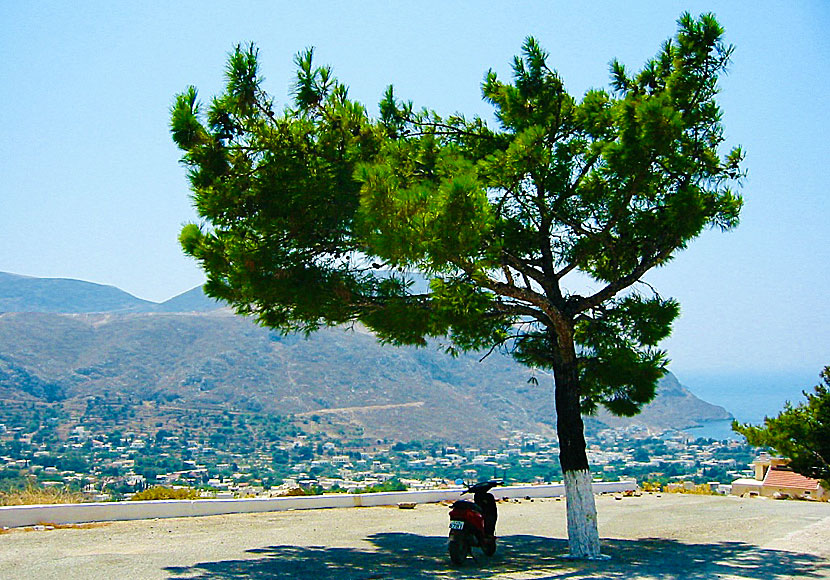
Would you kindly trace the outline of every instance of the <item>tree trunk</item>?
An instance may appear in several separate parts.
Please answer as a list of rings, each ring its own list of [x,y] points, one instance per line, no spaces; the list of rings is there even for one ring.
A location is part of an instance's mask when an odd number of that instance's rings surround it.
[[[557,431],[560,449],[560,462],[564,475],[569,545],[569,557],[583,559],[601,559],[595,501],[592,489],[592,479],[588,464],[580,402],[579,379],[573,342],[563,345],[563,341],[559,340],[559,356],[554,364],[555,398],[557,417]]]

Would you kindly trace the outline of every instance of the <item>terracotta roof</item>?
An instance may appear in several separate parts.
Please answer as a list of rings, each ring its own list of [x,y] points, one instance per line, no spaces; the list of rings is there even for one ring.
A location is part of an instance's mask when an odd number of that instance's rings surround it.
[[[772,468],[768,470],[763,482],[764,486],[799,489],[802,490],[816,490],[819,484],[817,480],[801,475],[789,470]]]

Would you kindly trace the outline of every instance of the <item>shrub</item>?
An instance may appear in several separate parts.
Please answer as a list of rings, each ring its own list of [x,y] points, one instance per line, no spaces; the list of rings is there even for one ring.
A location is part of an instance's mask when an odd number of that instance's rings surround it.
[[[307,492],[300,487],[294,487],[280,494],[279,497],[295,497],[309,495]]]
[[[681,482],[671,483],[664,486],[664,491],[668,493],[692,494],[697,495],[717,495],[708,484],[694,484],[689,482],[679,481]]]
[[[69,490],[65,488],[41,487],[28,483],[23,489],[13,489],[6,492],[0,492],[0,505],[6,506],[17,505],[54,504],[81,503],[83,500],[83,494]]]
[[[373,493],[384,492],[403,491],[407,491],[407,486],[398,479],[396,478],[392,478],[386,482],[379,484],[369,486],[365,488],[355,490],[355,493],[361,494],[362,493]]]
[[[161,500],[168,500],[199,499],[200,495],[197,490],[190,488],[180,488],[176,489],[163,486],[154,486],[133,495],[130,499],[134,501]]]
[[[660,482],[645,481],[641,485],[642,490],[646,492],[658,492],[662,491],[662,487]]]

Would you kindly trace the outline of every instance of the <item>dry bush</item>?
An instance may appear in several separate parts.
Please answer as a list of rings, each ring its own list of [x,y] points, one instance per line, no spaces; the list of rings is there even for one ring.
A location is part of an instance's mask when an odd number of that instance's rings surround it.
[[[133,495],[129,500],[136,501],[159,500],[188,500],[199,499],[200,495],[197,490],[190,488],[180,488],[176,489],[163,486],[154,486]]]
[[[662,492],[662,487],[659,482],[643,481],[641,485],[641,489],[645,492]]]
[[[278,497],[294,497],[310,495],[306,491],[299,487],[294,487],[278,495]]]
[[[69,490],[65,488],[48,488],[36,486],[32,484],[28,484],[25,488],[12,490],[5,492],[0,492],[0,505],[6,506],[19,505],[56,504],[79,503],[84,502],[84,497],[82,493]]]
[[[664,492],[669,493],[689,494],[698,495],[718,495],[717,492],[713,491],[708,484],[698,484],[688,485],[687,482],[680,481],[675,483],[664,485]]]

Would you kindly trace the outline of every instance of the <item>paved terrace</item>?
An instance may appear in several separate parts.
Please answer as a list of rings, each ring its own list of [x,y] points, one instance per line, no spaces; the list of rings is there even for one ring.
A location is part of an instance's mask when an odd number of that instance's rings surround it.
[[[830,504],[727,497],[664,494],[660,496],[648,494],[619,500],[607,495],[598,497],[599,523],[605,551],[612,559],[604,562],[573,562],[561,557],[566,553],[565,503],[554,499],[501,503],[497,531],[500,537],[497,555],[490,559],[481,557],[461,570],[450,568],[446,554],[447,507],[437,504],[418,505],[413,511],[387,507],[293,511],[117,522],[75,528],[34,531],[14,530],[0,535],[0,579],[240,579],[311,578],[315,580],[486,578],[516,579],[719,579],[772,580],[830,578]]]

